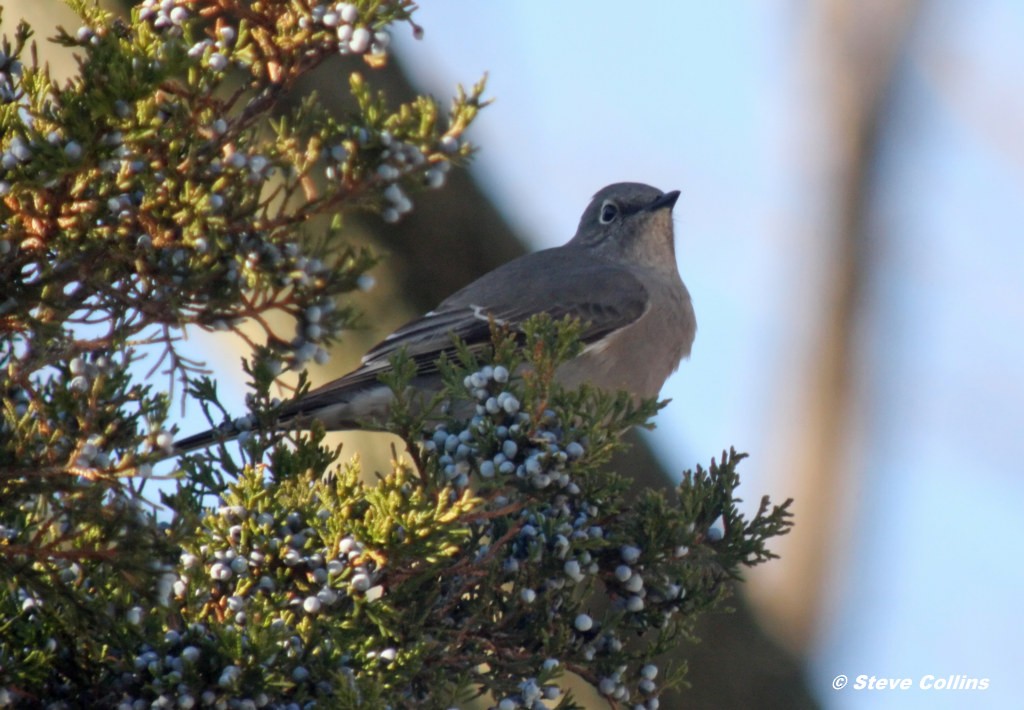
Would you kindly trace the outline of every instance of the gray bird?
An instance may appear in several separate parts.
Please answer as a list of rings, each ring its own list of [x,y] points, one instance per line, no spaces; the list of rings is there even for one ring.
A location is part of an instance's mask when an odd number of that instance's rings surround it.
[[[655,398],[667,378],[690,352],[697,328],[690,296],[677,271],[671,210],[680,194],[637,183],[617,183],[599,190],[584,211],[574,237],[565,245],[525,255],[498,267],[444,300],[437,308],[399,328],[364,355],[359,368],[281,406],[279,426],[302,429],[314,419],[333,430],[382,427],[393,396],[378,378],[390,368],[390,358],[402,347],[418,366],[410,387],[425,393],[437,392],[442,386],[436,363],[442,352],[451,352],[454,334],[472,348],[491,343],[490,319],[514,329],[529,317],[544,312],[555,318],[574,315],[584,323],[582,353],[558,368],[555,379],[568,388],[586,383],[611,392],[623,390],[638,398]],[[176,455],[238,436],[233,429],[212,429],[175,442]]]

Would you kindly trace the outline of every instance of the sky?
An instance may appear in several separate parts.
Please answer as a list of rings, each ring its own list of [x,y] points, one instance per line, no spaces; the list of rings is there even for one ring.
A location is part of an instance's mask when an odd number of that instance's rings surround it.
[[[858,394],[853,459],[857,475],[844,491],[850,530],[835,544],[818,635],[808,650],[810,688],[826,707],[1018,707],[1019,640],[1024,634],[1024,578],[1013,543],[1024,536],[1020,502],[1024,493],[1024,140],[1018,132],[1024,118],[1024,4],[995,0],[971,2],[923,2],[897,73],[896,95],[882,139],[885,155],[873,185],[870,226],[879,259],[858,333],[856,366],[864,386]],[[493,104],[484,111],[470,135],[482,148],[470,170],[533,249],[567,241],[590,195],[607,183],[632,179],[683,192],[675,212],[679,268],[693,296],[700,326],[693,353],[661,393],[674,402],[660,414],[653,442],[671,471],[681,471],[733,444],[753,454],[744,484],[745,499],[786,498],[786,481],[758,466],[774,447],[772,418],[784,407],[786,374],[799,365],[822,244],[810,233],[817,195],[800,166],[805,117],[817,110],[802,81],[794,46],[806,8],[802,3],[549,3],[531,2],[425,3],[416,20],[426,31],[421,42],[395,33],[413,78],[440,97],[487,72]],[[956,674],[990,679],[988,691],[920,690],[922,679]],[[859,674],[912,679],[911,690],[891,692],[852,689]],[[831,689],[838,674],[849,677],[847,689]]]
[[[1010,0],[924,1],[896,77],[896,93],[883,137],[884,157],[872,187],[871,233],[878,261],[858,329],[856,414],[850,461],[856,475],[840,490],[846,532],[829,549],[826,587],[817,633],[807,649],[809,687],[826,708],[1018,707],[1024,575],[1013,544],[1024,536],[1024,214],[1024,4]],[[741,494],[752,509],[763,493],[781,501],[794,492],[772,462],[778,451],[779,419],[792,404],[791,380],[806,364],[806,346],[827,243],[819,232],[820,192],[806,168],[809,118],[819,110],[799,64],[807,4],[794,2],[723,3],[494,0],[480,3],[424,2],[415,19],[426,31],[418,42],[405,27],[396,28],[394,45],[415,82],[440,98],[488,73],[492,104],[481,113],[469,136],[481,148],[469,170],[532,250],[568,241],[591,194],[612,181],[638,181],[683,193],[675,209],[679,269],[693,297],[699,325],[694,351],[661,393],[673,402],[659,414],[651,441],[670,471],[679,472],[734,446],[749,453]],[[919,690],[922,677],[957,674],[991,679],[988,691]],[[911,679],[914,689],[893,692],[853,690],[858,675]],[[832,690],[837,675],[846,674],[850,687]],[[771,564],[787,574],[786,557]],[[230,380],[233,361],[218,373]]]

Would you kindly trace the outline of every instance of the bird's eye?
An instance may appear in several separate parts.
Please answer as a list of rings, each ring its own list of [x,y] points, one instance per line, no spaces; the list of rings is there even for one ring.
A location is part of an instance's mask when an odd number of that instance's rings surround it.
[[[599,220],[603,224],[610,224],[618,215],[619,211],[617,206],[613,202],[607,201],[602,204]]]

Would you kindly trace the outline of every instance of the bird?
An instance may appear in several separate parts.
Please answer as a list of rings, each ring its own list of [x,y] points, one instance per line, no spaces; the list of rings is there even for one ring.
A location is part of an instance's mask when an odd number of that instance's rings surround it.
[[[455,336],[472,349],[490,344],[492,322],[515,331],[530,317],[544,312],[557,320],[570,315],[582,322],[581,352],[557,368],[555,380],[570,389],[584,383],[612,393],[624,390],[637,400],[657,397],[666,380],[690,354],[696,331],[696,320],[691,297],[678,272],[672,212],[680,191],[665,192],[642,183],[625,182],[608,185],[595,194],[581,216],[575,235],[566,244],[521,256],[494,269],[445,299],[434,309],[398,328],[366,353],[355,370],[280,405],[277,427],[303,430],[317,419],[326,430],[383,429],[394,394],[379,378],[391,369],[391,358],[403,348],[417,369],[409,385],[414,392],[433,395],[443,387],[437,362],[443,352],[452,353]],[[199,433],[174,442],[174,456],[238,437],[238,427],[224,426]]]

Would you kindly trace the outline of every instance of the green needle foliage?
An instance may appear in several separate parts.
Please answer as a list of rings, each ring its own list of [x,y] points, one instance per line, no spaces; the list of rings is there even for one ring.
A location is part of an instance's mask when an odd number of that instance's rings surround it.
[[[482,84],[457,94],[446,112],[427,96],[396,108],[361,75],[386,62],[391,26],[411,21],[412,3],[379,1],[310,6],[309,2],[146,1],[124,19],[76,2],[83,26],[54,38],[79,54],[79,75],[64,85],[51,79],[24,24],[0,44],[0,462],[0,707],[448,708],[482,696],[499,709],[576,706],[560,683],[570,673],[591,682],[615,706],[655,708],[660,691],[681,679],[682,669],[658,670],[656,657],[691,635],[697,614],[722,604],[729,579],[772,556],[766,543],[789,528],[788,506],[764,502],[752,520],[738,512],[736,452],[685,475],[674,495],[634,489],[633,481],[606,468],[626,429],[649,424],[659,405],[586,388],[566,392],[552,380],[557,365],[578,352],[579,323],[534,319],[518,333],[495,328],[491,347],[472,351],[456,341],[440,364],[446,387],[427,407],[407,392],[415,365],[400,355],[387,382],[397,399],[389,426],[409,447],[372,481],[322,444],[323,432],[276,431],[274,389],[282,372],[321,359],[356,317],[344,299],[375,260],[367,251],[344,246],[342,220],[312,234],[311,218],[356,209],[376,211],[391,222],[413,207],[407,194],[442,184],[447,167],[472,153],[462,135],[482,106]],[[244,366],[251,382],[240,463],[221,447],[184,458],[158,487],[152,471],[173,443],[166,416],[176,386],[215,423],[238,407],[219,402],[215,384],[177,350],[185,327],[237,331],[243,320],[263,327]],[[339,52],[351,62],[348,86],[357,110],[341,118],[323,112],[314,98],[285,110],[281,101],[300,78]],[[273,311],[292,316],[300,335],[285,340],[267,325]],[[141,361],[167,375],[163,389],[138,373]]]

